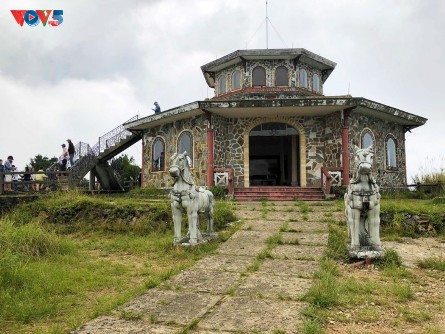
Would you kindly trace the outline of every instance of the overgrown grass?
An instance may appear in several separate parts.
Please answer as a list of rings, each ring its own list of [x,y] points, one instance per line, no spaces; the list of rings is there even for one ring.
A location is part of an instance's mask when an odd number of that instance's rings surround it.
[[[113,196],[93,197],[76,193],[49,195],[41,200],[21,205],[0,219],[0,330],[9,333],[33,332],[52,333],[66,333],[95,316],[106,313],[130,299],[159,284],[217,248],[218,241],[190,248],[174,247],[170,208],[167,201],[148,201],[142,197]],[[221,240],[225,240],[238,228],[238,224],[229,224],[236,221],[229,202],[217,202],[215,209],[215,225]],[[124,314],[124,318],[136,318],[140,315]]]
[[[333,218],[329,223],[328,245],[325,256],[321,262],[320,270],[315,273],[315,282],[309,291],[302,299],[310,304],[304,313],[306,318],[300,329],[302,333],[323,333],[328,319],[344,322],[351,321],[344,317],[344,311],[353,314],[354,321],[361,322],[376,322],[379,318],[378,307],[387,307],[396,308],[400,316],[397,320],[398,326],[404,322],[424,323],[432,320],[431,312],[425,312],[422,305],[413,306],[412,302],[415,300],[415,288],[419,283],[418,279],[407,268],[403,267],[401,258],[395,250],[388,249],[383,257],[373,263],[379,271],[378,280],[372,275],[368,277],[361,275],[360,279],[348,274],[348,269],[342,270],[339,263],[347,266],[349,261],[347,227],[344,221],[338,222]],[[432,201],[406,201],[399,206],[397,201],[392,200],[382,205],[382,213],[392,212],[392,222],[382,234],[386,237],[391,234],[396,237],[406,236],[406,215],[415,213],[436,221],[437,226],[443,211],[439,208],[431,206]],[[445,267],[443,259],[429,259],[419,263],[419,267],[441,270]],[[288,226],[283,226],[282,231],[286,230]]]
[[[445,271],[445,258],[443,257],[439,257],[437,258],[428,258],[418,262],[418,266],[421,268],[426,269],[432,269],[440,271]]]

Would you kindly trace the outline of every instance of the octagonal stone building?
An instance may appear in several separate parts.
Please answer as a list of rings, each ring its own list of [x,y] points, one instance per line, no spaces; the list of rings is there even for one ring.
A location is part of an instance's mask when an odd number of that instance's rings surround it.
[[[361,97],[343,96],[324,96],[322,87],[336,66],[334,62],[301,48],[295,49],[267,49],[239,50],[201,66],[202,72],[209,87],[215,89],[215,95],[212,99],[194,102],[139,119],[124,125],[126,129],[142,135],[143,147],[142,187],[171,188],[171,178],[168,172],[170,157],[176,152],[187,152],[191,159],[191,166],[198,186],[213,186],[221,173],[228,175],[229,182],[235,190],[283,187],[301,189],[310,188],[325,189],[327,179],[347,185],[352,172],[353,146],[367,147],[372,145],[375,151],[374,171],[379,184],[384,187],[398,187],[406,185],[406,165],[405,132],[426,123],[425,118]]]

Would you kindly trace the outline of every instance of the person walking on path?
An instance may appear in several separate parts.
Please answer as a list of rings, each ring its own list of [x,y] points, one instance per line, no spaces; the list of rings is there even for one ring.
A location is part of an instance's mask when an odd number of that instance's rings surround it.
[[[62,153],[60,157],[59,158],[60,170],[62,171],[66,171],[67,160],[69,155],[68,150],[65,144],[62,144]]]
[[[12,190],[11,188],[12,176],[11,174],[7,174],[6,176],[5,174],[4,181],[5,183],[4,188],[5,192],[11,192]],[[14,159],[13,158],[12,156],[8,156],[8,157],[4,164],[4,172],[8,173],[13,171],[12,163]]]
[[[13,181],[12,188],[15,193],[16,192],[18,191],[18,181],[19,183],[20,174],[13,174],[12,177],[12,183]],[[14,165],[12,165],[13,171],[14,172],[18,172],[18,168]]]
[[[30,170],[28,166],[27,167],[26,165],[25,170],[22,176],[23,180],[23,187],[25,191],[29,191],[30,188],[29,185],[31,181],[31,175]]]
[[[74,163],[75,148],[73,143],[72,143],[71,139],[67,139],[68,145],[68,151],[70,163],[71,168],[73,167]]]
[[[159,102],[154,102],[155,107],[156,108],[152,109],[155,113],[156,114],[161,112],[161,109],[159,104],[157,103]]]
[[[44,172],[43,167],[39,167],[38,174],[35,175],[35,180],[39,182],[36,184],[35,190],[38,191],[42,189],[43,189],[44,181],[46,180],[47,176]]]

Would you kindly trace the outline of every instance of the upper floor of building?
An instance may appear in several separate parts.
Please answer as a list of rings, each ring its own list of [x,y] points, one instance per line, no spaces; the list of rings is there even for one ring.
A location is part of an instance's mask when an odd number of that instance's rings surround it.
[[[323,85],[337,64],[305,49],[265,49],[239,50],[204,65],[201,68],[208,85],[215,90],[215,99],[260,99],[295,98],[309,96],[323,96]]]

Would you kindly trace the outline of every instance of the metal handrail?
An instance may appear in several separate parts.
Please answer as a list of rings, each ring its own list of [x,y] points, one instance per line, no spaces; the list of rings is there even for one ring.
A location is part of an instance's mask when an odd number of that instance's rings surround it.
[[[0,172],[0,195],[4,193],[4,185],[11,185],[11,188],[16,188],[21,187],[23,191],[33,191],[32,187],[35,185],[44,185],[46,189],[53,190],[59,189],[66,186],[66,189],[72,189],[73,185],[72,172],[70,171],[29,171],[13,172]],[[24,179],[13,181],[5,181],[4,178],[5,175],[17,175],[21,176],[27,174],[34,176],[40,174],[45,176],[42,180],[38,180],[32,179],[28,181],[22,180]],[[13,192],[17,192],[20,190],[17,189]]]
[[[139,119],[139,115],[136,115],[112,130],[101,136],[96,144],[92,148],[88,143],[79,142],[75,147],[76,152],[74,158],[75,161],[73,166],[71,166],[71,170],[73,178],[79,181],[96,165],[100,154],[106,150],[127,137],[133,134],[124,128],[123,124]],[[53,171],[57,170],[60,165],[58,161],[48,168],[48,170]]]

